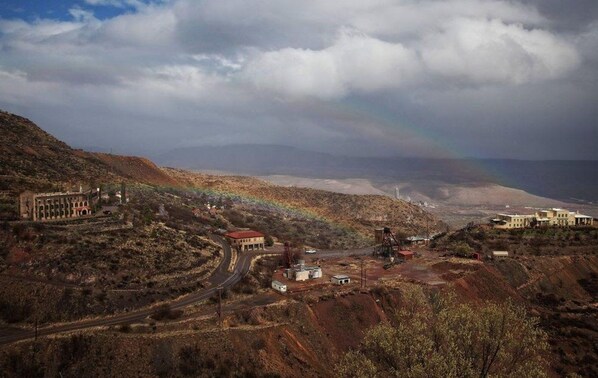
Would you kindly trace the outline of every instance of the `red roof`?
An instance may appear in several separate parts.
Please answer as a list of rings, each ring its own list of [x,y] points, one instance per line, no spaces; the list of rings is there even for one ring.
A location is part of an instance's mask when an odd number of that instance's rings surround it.
[[[412,251],[408,251],[404,250],[405,251],[400,251],[399,254],[405,256],[412,256],[413,254],[413,252]]]
[[[264,237],[265,235],[260,232],[248,230],[250,231],[242,231],[230,232],[224,235],[227,237],[234,239],[252,238],[259,237]]]

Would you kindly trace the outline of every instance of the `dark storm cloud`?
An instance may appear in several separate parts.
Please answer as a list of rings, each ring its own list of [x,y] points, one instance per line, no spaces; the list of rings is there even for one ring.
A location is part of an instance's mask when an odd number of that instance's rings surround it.
[[[525,0],[522,2],[533,6],[538,9],[540,13],[550,21],[550,27],[564,31],[570,31],[575,32],[587,28],[589,24],[594,23],[598,20],[598,8],[596,0],[573,0],[569,1],[555,0]]]
[[[71,10],[70,21],[42,19],[31,21],[0,19],[0,107],[22,113],[70,143],[143,153],[204,144],[275,143],[334,153],[433,156],[463,156],[533,158],[598,158],[598,153],[590,141],[596,141],[598,36],[597,6],[585,1],[570,2],[548,1],[482,1],[466,0],[432,1],[397,0],[347,1],[236,0],[143,2],[132,0],[85,0]],[[92,12],[100,6],[124,10],[113,18],[97,19]]]

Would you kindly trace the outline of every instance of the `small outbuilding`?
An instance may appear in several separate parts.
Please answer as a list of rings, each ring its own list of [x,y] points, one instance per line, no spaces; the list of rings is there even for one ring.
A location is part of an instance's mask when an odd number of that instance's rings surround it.
[[[340,285],[350,284],[350,279],[348,276],[344,275],[334,275],[336,276],[332,276],[331,281],[333,284]]]
[[[500,258],[504,258],[509,257],[509,252],[507,251],[493,251],[492,253],[492,257],[493,259]]]
[[[398,252],[398,257],[406,261],[406,260],[410,260],[413,259],[414,255],[415,254],[411,251],[404,250]]]
[[[273,289],[281,293],[286,293],[287,291],[287,285],[284,284],[276,280],[273,280],[271,285]]]

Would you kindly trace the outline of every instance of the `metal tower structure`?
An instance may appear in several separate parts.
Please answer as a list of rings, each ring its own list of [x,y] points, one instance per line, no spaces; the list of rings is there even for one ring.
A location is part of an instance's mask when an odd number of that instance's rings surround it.
[[[291,245],[289,242],[285,242],[284,245],[283,263],[283,265],[284,263],[286,268],[290,268],[292,266],[293,262],[293,253],[291,249]]]
[[[375,247],[374,251],[374,255],[388,257],[396,257],[395,249],[398,252],[400,249],[400,243],[399,241],[388,227],[384,227],[383,232],[382,243],[376,247]]]

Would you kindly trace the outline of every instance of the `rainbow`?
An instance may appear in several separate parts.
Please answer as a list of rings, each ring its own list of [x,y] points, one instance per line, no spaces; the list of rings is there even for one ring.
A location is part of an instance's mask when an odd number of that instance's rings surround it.
[[[312,210],[306,209],[302,209],[291,206],[272,200],[268,200],[255,196],[230,192],[221,189],[207,188],[196,186],[177,187],[173,186],[159,186],[151,185],[151,187],[166,190],[178,191],[182,190],[199,194],[203,194],[210,197],[220,197],[229,199],[235,202],[270,209],[285,214],[299,218],[324,222],[340,230],[351,232],[357,231],[347,225],[323,216]]]
[[[412,139],[415,143],[422,142],[437,153],[439,157],[443,158],[455,172],[471,172],[474,177],[479,177],[487,181],[499,183],[511,183],[510,179],[490,170],[482,164],[482,160],[472,160],[460,152],[455,146],[451,146],[443,137],[434,131],[413,125],[398,119],[397,115],[382,107],[378,103],[361,98],[349,97],[342,100],[326,102],[318,101],[305,101],[302,105],[306,112],[316,112],[329,119],[337,120],[344,126],[349,127],[363,134],[364,128],[369,126],[372,134],[383,134],[386,139],[407,140]]]

